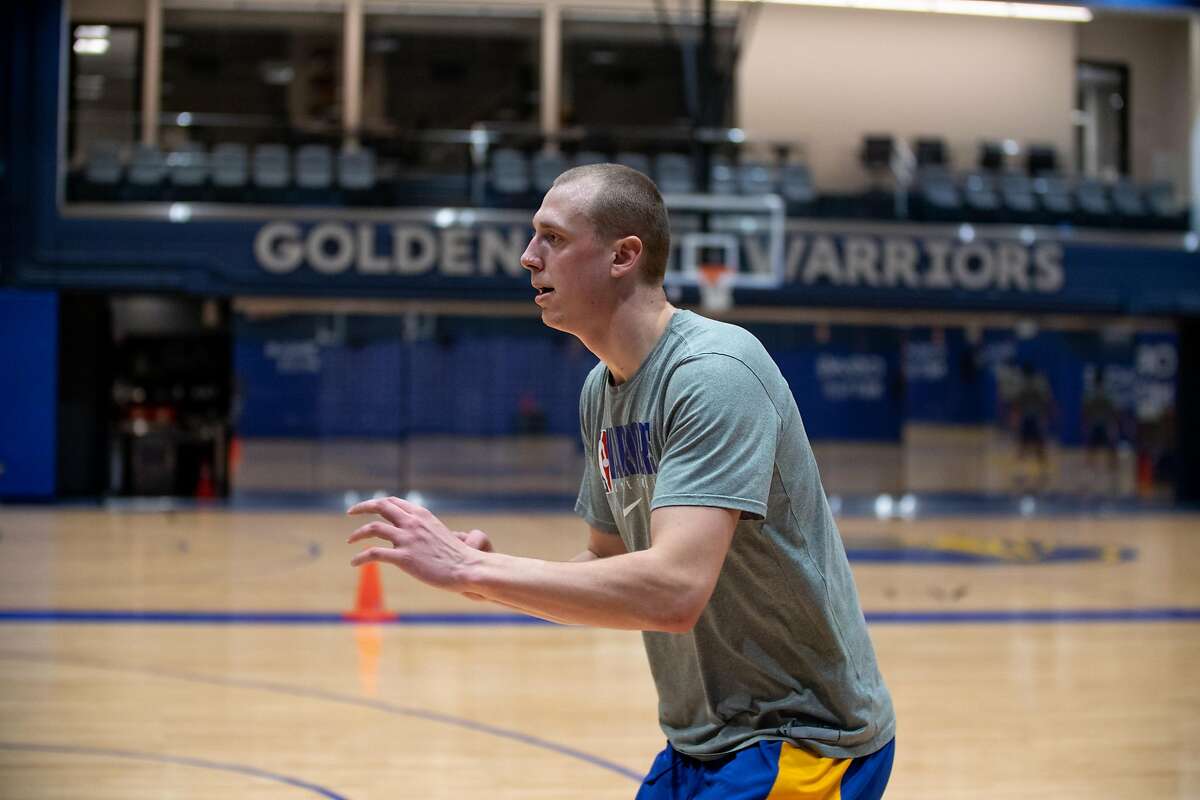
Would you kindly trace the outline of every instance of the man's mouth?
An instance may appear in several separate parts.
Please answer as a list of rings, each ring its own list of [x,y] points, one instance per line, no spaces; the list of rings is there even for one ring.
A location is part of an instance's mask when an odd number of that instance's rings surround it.
[[[542,296],[553,292],[555,290],[551,287],[535,287],[538,296]]]

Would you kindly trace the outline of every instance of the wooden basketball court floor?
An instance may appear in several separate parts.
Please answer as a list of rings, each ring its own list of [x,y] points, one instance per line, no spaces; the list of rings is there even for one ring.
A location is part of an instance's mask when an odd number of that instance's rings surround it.
[[[391,570],[382,572],[387,608],[401,614],[399,622],[361,626],[338,621],[354,605],[358,575],[349,567],[351,522],[335,512],[288,513],[217,508],[185,511],[0,507],[0,796],[7,798],[629,798],[662,741],[655,719],[655,701],[638,634],[526,623],[499,610],[422,587]],[[898,710],[898,750],[888,798],[1200,798],[1200,517],[1184,515],[971,516],[902,519],[847,517],[840,521],[880,660]],[[567,559],[583,545],[583,525],[566,514],[445,514],[454,527],[483,526],[506,552]]]

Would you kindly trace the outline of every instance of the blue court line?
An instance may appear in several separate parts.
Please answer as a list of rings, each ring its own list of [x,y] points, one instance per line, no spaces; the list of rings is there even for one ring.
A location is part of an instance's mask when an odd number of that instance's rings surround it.
[[[360,622],[348,619],[341,613],[176,611],[162,610],[148,611],[126,610],[72,609],[0,609],[0,623],[119,623],[160,624],[261,624],[286,625],[361,624],[393,624],[409,626],[535,626],[556,624],[542,619],[521,614],[497,614],[445,613],[405,614],[390,618]]]
[[[477,733],[481,733],[524,744],[571,758],[613,772],[631,780],[640,782],[644,775],[621,765],[562,744],[480,721],[457,717],[430,710],[399,706],[386,702],[314,688],[289,686],[265,681],[220,677],[168,670],[132,667],[96,660],[40,655],[26,652],[0,650],[0,659],[11,659],[50,664],[68,664],[76,666],[212,685],[256,690],[376,710],[389,715],[413,718],[453,726]]]
[[[99,748],[22,742],[0,741],[0,750],[68,755],[81,755],[183,765],[192,767],[236,773],[269,780],[307,790],[319,796],[336,800],[348,800],[345,796],[324,787],[295,778],[250,766],[182,756],[172,756],[119,749]]]
[[[864,547],[846,546],[847,558],[854,563],[911,564],[947,564],[981,566],[1025,566],[1067,563],[1126,563],[1136,559],[1137,551],[1133,548],[1109,546],[1060,546],[1031,542],[1027,552],[1013,549],[998,553],[957,550],[933,546],[907,545],[884,547]]]
[[[0,623],[187,624],[254,625],[303,625],[378,624],[408,626],[520,627],[531,626],[554,626],[558,624],[522,614],[439,613],[402,614],[392,618],[359,623],[338,613],[101,610],[93,609],[0,609]],[[874,624],[1065,623],[1112,622],[1200,622],[1200,607],[1152,607],[1147,608],[1085,609],[1005,609],[905,611],[865,612],[866,622]]]
[[[1200,608],[1167,607],[1161,608],[1087,609],[970,610],[910,612],[870,612],[865,615],[869,624],[965,624],[988,623],[1093,623],[1116,622],[1200,622]]]

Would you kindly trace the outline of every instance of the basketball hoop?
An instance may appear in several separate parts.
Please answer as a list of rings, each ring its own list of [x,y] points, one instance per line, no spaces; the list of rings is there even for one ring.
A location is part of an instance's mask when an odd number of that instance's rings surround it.
[[[733,281],[735,274],[735,270],[723,263],[702,263],[697,266],[697,274],[699,282],[701,305],[706,311],[718,313],[730,310],[733,305]]]
[[[714,315],[727,314],[735,305],[734,290],[774,290],[783,284],[785,272],[785,206],[777,195],[747,195],[667,194],[663,196],[671,218],[672,244],[677,243],[664,276],[664,285],[668,292],[681,289],[699,292],[699,310]]]

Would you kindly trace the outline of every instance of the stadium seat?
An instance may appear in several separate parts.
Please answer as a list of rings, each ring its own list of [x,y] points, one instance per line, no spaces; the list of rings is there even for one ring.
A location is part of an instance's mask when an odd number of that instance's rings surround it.
[[[1135,183],[1128,179],[1122,179],[1112,187],[1110,195],[1113,210],[1122,221],[1128,223],[1136,223],[1144,221],[1148,214],[1147,206],[1141,191]]]
[[[332,150],[328,145],[320,144],[310,144],[299,147],[295,154],[295,184],[303,189],[328,190],[333,184],[333,155]]]
[[[962,201],[971,214],[972,218],[982,221],[996,221],[1002,208],[1000,196],[996,190],[994,178],[990,175],[982,172],[970,172],[963,177],[962,186]]]
[[[963,207],[961,194],[951,173],[946,169],[939,167],[929,167],[918,173],[916,182],[922,215],[926,220],[943,221],[957,220],[962,217]]]
[[[359,190],[366,190],[374,188],[376,182],[375,159],[373,150],[357,148],[340,151],[338,155],[338,184],[342,189]]]
[[[978,167],[982,170],[993,172],[998,172],[1004,170],[1006,165],[1006,159],[1004,147],[1000,142],[991,140],[980,142]]]
[[[624,165],[643,173],[648,176],[652,173],[651,161],[649,157],[642,153],[627,151],[621,151],[616,154],[615,159],[615,163]]]
[[[108,141],[98,141],[90,144],[88,148],[85,163],[85,178],[92,183],[102,185],[116,185],[121,181],[123,170],[120,147],[116,142]]]
[[[781,168],[779,176],[779,190],[787,205],[788,213],[792,215],[811,215],[816,208],[817,195],[810,170],[806,164],[798,162],[789,162]]]
[[[1106,187],[1101,181],[1094,179],[1084,179],[1079,182],[1076,188],[1076,203],[1081,223],[1091,225],[1104,225],[1110,223],[1113,211],[1113,207]]]
[[[547,192],[557,177],[568,168],[568,163],[561,153],[542,150],[535,154],[531,160],[532,177],[534,189],[539,193]]]
[[[1043,175],[1033,179],[1033,188],[1045,217],[1042,221],[1049,222],[1066,222],[1076,210],[1076,204],[1069,184],[1062,176],[1052,175]]]
[[[1034,193],[1033,182],[1026,174],[1015,172],[1006,172],[998,178],[997,183],[1001,199],[1008,216],[1015,222],[1033,222],[1038,209],[1037,199]]]
[[[204,194],[210,171],[210,160],[208,152],[201,143],[189,143],[167,154],[166,165],[172,190],[171,199],[195,201],[204,199]]]
[[[1144,195],[1147,209],[1152,221],[1156,227],[1173,228],[1182,228],[1187,226],[1186,207],[1177,199],[1174,187],[1170,182],[1156,182],[1146,187]]]
[[[723,195],[736,194],[738,190],[738,177],[734,165],[726,156],[714,156],[710,164],[710,184],[709,189],[710,193]]]
[[[152,145],[137,145],[133,151],[127,173],[127,182],[126,199],[134,201],[166,200],[163,190],[167,171],[166,159],[158,148]]]
[[[1026,161],[1028,174],[1034,177],[1057,173],[1058,165],[1057,152],[1052,146],[1044,145],[1031,145],[1027,150],[1027,157]]]
[[[868,176],[868,187],[857,199],[858,213],[868,217],[885,218],[896,216],[902,207],[898,201],[903,197],[897,190],[902,186],[907,186],[911,181],[907,162],[911,160],[907,155],[907,145],[904,158],[895,139],[890,135],[866,135],[863,139],[859,154],[859,159]]]
[[[661,191],[665,194],[676,193],[690,193],[695,191],[695,185],[691,161],[688,157],[677,153],[661,153],[655,157],[654,163],[655,171],[655,178]]]
[[[340,150],[337,159],[337,184],[342,191],[346,202],[353,205],[365,205],[373,202],[376,185],[376,167],[374,151],[363,148]]]
[[[251,178],[255,189],[255,199],[259,202],[285,202],[287,198],[287,189],[291,182],[291,166],[288,147],[282,144],[263,144],[255,147],[253,157]]]
[[[948,166],[947,149],[944,139],[933,137],[923,137],[917,139],[914,144],[914,152],[918,169],[927,167],[940,166]]]
[[[776,191],[776,179],[774,167],[765,163],[754,161],[747,161],[740,164],[737,169],[738,190],[743,194],[752,195],[770,194]]]
[[[131,183],[144,186],[157,186],[162,183],[166,175],[166,164],[164,156],[156,146],[150,145],[137,145],[132,152],[127,177]]]
[[[527,195],[531,186],[529,161],[524,153],[514,148],[499,148],[492,151],[489,166],[489,181],[492,189],[502,196]]]
[[[89,144],[86,152],[83,173],[83,181],[79,184],[77,196],[81,201],[109,201],[117,199],[117,194],[124,172],[120,145],[111,141],[97,141]]]
[[[212,150],[210,162],[211,182],[218,193],[225,195],[225,199],[241,199],[248,181],[248,164],[247,149],[244,144],[227,142],[217,144]]]
[[[870,172],[889,171],[895,151],[895,139],[890,135],[869,134],[864,136],[859,155],[861,164]]]

